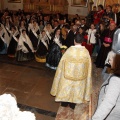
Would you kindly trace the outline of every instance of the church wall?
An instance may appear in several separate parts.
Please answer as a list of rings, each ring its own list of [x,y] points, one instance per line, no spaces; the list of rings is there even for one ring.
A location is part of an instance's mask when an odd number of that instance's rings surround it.
[[[69,4],[68,9],[68,14],[73,15],[77,14],[81,16],[86,16],[88,13],[88,7],[81,7],[71,6],[72,2],[71,4],[72,0],[68,0]]]
[[[71,1],[73,0],[68,0],[69,5],[68,8],[68,14],[73,15],[78,14],[82,16],[86,16],[88,12],[88,7],[77,7],[71,6]],[[21,3],[9,3],[8,0],[4,0],[4,9],[7,8],[11,10],[14,10],[23,9],[23,0],[21,0]]]
[[[0,10],[2,10],[4,5],[4,4],[3,0],[0,0]]]
[[[10,10],[14,10],[23,9],[23,0],[21,0],[21,3],[9,3],[8,0],[4,0],[4,9],[7,8]]]
[[[89,10],[88,6],[86,7],[78,6],[80,7],[72,6],[72,1],[76,1],[76,3],[80,1],[81,0],[68,0],[69,5],[68,6],[68,13],[69,15],[73,15],[77,14],[81,16],[86,16],[88,14]],[[21,3],[9,3],[8,0],[0,0],[0,9],[3,8],[2,3],[3,1],[4,3],[4,9],[7,8],[11,10],[14,10],[23,9],[23,0],[21,0]],[[104,4],[104,0],[93,0],[94,2],[93,6],[96,5],[97,6],[99,4]],[[109,4],[120,3],[120,0],[114,0],[114,2],[111,0],[109,0],[109,3],[108,0],[106,1],[106,4],[111,3]],[[89,1],[91,0],[87,0]]]
[[[0,3],[0,11],[2,9],[1,4],[1,0]]]

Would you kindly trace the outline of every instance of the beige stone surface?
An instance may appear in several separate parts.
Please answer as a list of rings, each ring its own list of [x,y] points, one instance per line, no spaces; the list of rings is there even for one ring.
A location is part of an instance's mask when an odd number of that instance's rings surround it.
[[[52,112],[57,114],[56,118],[52,116],[48,113],[47,114],[41,113],[39,113],[34,110],[32,110],[36,115],[36,120],[73,120],[73,116],[74,118],[74,120],[79,120],[79,116],[81,115],[80,110],[80,105],[77,105],[74,111],[68,107],[66,108],[62,108],[60,107],[60,103],[55,102],[55,98],[50,95],[50,91],[52,84],[55,72],[55,71],[52,70],[45,67],[45,64],[37,63],[36,61],[22,62],[19,63],[14,60],[16,59],[11,59],[6,56],[0,56],[0,94],[6,93],[14,93],[17,98],[18,103],[36,108],[43,110]],[[92,111],[94,112],[97,102],[98,95],[99,89],[102,83],[101,74],[101,69],[96,68],[93,63],[93,69],[92,73],[93,79],[93,85],[92,104]]]

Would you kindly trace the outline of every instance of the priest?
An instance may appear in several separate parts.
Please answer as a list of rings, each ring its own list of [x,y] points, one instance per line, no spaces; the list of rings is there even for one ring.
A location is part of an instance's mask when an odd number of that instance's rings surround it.
[[[69,47],[62,57],[58,66],[54,79],[51,91],[51,95],[55,96],[55,101],[57,102],[61,102],[61,106],[64,107],[70,107],[70,109],[74,110],[76,104],[80,104],[84,106],[84,104],[88,104],[90,100],[92,84],[91,75],[91,71],[92,69],[91,64],[91,59],[88,50],[83,46],[81,46],[81,42],[82,43],[84,39],[81,35],[77,35],[74,41],[75,46],[71,46],[70,49]],[[82,109],[81,110],[82,112]]]

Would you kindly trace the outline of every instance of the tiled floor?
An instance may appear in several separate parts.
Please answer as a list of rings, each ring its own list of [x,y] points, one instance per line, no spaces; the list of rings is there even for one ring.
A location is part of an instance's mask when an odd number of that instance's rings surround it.
[[[59,103],[55,103],[54,99],[55,98],[50,95],[50,91],[54,76],[55,72],[56,71],[50,70],[51,69],[45,67],[45,64],[37,63],[36,61],[24,62],[16,62],[15,59],[11,59],[4,55],[1,55],[0,58],[0,94],[2,94],[6,92],[11,92],[15,94],[17,98],[18,105],[21,109],[25,110],[29,110],[35,113],[36,117],[36,120],[54,120],[57,113],[59,107]],[[93,99],[92,103],[93,107],[93,112],[96,105],[97,97],[97,96],[100,86],[102,82],[100,75],[101,71],[101,69],[96,69],[94,65],[93,66],[93,96],[92,94]],[[75,108],[79,110],[77,107]]]

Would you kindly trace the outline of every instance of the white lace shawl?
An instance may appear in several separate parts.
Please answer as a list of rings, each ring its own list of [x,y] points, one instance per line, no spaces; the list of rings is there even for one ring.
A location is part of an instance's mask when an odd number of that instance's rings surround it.
[[[32,33],[36,36],[37,39],[38,37],[38,36],[36,32],[41,29],[39,28],[38,23],[35,28],[33,25],[34,24],[29,24],[28,31],[30,31],[31,29]]]
[[[44,29],[46,33],[50,40],[51,40],[51,36],[49,35],[55,30],[53,30],[51,25],[50,28],[51,29],[47,29],[46,25],[44,28]]]
[[[3,31],[5,34],[4,38],[5,42],[7,45],[8,48],[10,42],[10,38],[3,24],[1,24],[1,28],[2,26]]]
[[[28,45],[32,51],[33,53],[34,51],[33,46],[27,34],[26,33],[25,38],[22,33],[21,33],[18,43],[18,45],[17,50],[21,50],[25,53],[28,53],[29,52],[25,46],[24,47],[24,42],[28,44]]]
[[[55,37],[53,40],[57,45],[61,47],[62,45],[60,42],[59,38],[61,38],[56,36]]]
[[[48,49],[48,46],[47,41],[49,44],[49,41],[47,36],[46,34],[43,38],[42,34],[40,34],[40,40],[38,41],[40,41],[44,44],[47,49]]]

